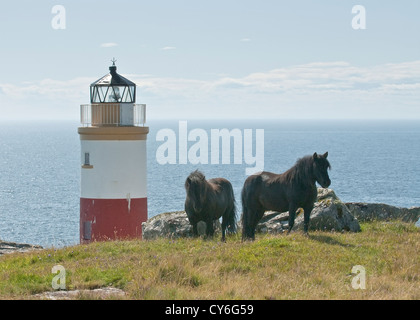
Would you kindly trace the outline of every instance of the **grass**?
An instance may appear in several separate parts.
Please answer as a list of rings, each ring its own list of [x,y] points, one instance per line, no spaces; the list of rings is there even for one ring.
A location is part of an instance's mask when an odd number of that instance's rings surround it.
[[[50,270],[57,264],[64,266],[66,271],[66,290],[91,289],[110,286],[124,289],[127,299],[416,299],[420,299],[420,230],[411,224],[395,221],[363,223],[361,233],[312,232],[308,238],[299,232],[288,235],[268,235],[258,234],[255,242],[241,242],[240,235],[229,236],[226,243],[219,242],[219,235],[212,240],[188,239],[142,241],[138,240],[95,243],[57,249],[50,249],[0,256],[0,299],[32,299],[34,294],[52,290],[51,283],[55,275]],[[353,289],[351,284],[354,276],[351,269],[356,265],[362,265],[366,271],[366,289]]]

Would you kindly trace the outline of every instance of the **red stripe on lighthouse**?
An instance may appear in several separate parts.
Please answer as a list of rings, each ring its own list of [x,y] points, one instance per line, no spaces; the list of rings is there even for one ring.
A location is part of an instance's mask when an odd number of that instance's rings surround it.
[[[138,238],[142,238],[142,223],[147,221],[147,198],[121,199],[96,199],[80,198],[80,243],[87,243],[93,241],[113,240],[117,239]]]

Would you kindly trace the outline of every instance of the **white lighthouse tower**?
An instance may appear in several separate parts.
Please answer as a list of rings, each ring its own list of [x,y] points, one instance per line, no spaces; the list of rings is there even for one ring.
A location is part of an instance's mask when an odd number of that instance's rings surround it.
[[[80,208],[80,243],[113,239],[142,238],[142,222],[147,221],[147,210],[146,141],[149,128],[145,126],[145,104],[136,104],[136,84],[116,73],[115,59],[112,59],[113,65],[109,68],[111,72],[90,85],[90,98],[91,104],[81,105],[81,125],[78,129],[81,142],[81,185]]]

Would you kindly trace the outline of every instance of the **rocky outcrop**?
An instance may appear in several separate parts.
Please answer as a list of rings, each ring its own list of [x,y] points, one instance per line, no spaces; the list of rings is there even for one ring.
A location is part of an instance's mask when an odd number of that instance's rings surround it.
[[[317,201],[311,214],[310,230],[345,231],[357,232],[360,231],[360,225],[343,202],[336,196],[333,190],[319,188]],[[143,239],[149,240],[161,237],[169,238],[188,237],[192,237],[192,228],[184,211],[164,213],[153,217],[143,224]],[[275,212],[266,212],[257,227],[257,232],[272,233],[281,233],[287,230],[288,226],[288,212],[283,213]],[[303,214],[299,214],[295,221],[295,225],[293,230],[298,230],[303,229]],[[220,222],[216,221],[215,231],[220,231]],[[239,233],[241,226],[240,221],[238,227]],[[204,235],[205,229],[205,225],[202,232]]]
[[[42,249],[42,247],[40,246],[27,244],[23,244],[11,242],[1,241],[0,239],[0,256],[3,254],[11,253],[16,252],[24,252],[38,249]]]
[[[355,217],[361,222],[377,220],[381,221],[382,220],[386,221],[393,220],[401,220],[405,222],[415,222],[419,220],[420,216],[420,207],[405,208],[397,207],[385,204],[371,203],[359,203],[353,202],[351,203],[346,203],[346,205],[349,209],[354,217]]]
[[[357,232],[361,231],[358,220],[353,216],[345,204],[338,198],[333,190],[320,188],[319,187],[317,201],[314,205],[314,209],[312,210],[310,219],[309,230],[340,231],[344,231]],[[287,212],[282,213],[276,212],[266,212],[260,222],[257,226],[256,231],[266,233],[281,233],[288,230],[288,221],[289,213]],[[293,230],[303,230],[303,212],[299,212],[294,225]]]
[[[167,238],[192,237],[192,227],[185,212],[186,211],[178,211],[174,212],[169,212],[160,214],[151,218],[146,222],[142,226],[142,235],[143,239],[148,240],[155,239],[161,237]],[[206,226],[205,222],[200,222],[197,227],[200,235],[205,235]],[[221,231],[220,223],[217,219],[214,225],[215,232]]]
[[[192,235],[192,229],[187,217],[186,213],[183,211],[177,211],[175,212],[169,212],[160,214],[155,216],[151,218],[146,222],[142,223],[142,238],[145,240],[149,240],[154,239],[160,237],[165,237],[169,238],[176,237],[186,237]]]
[[[384,204],[372,203],[345,203],[340,200],[332,189],[327,189],[319,188],[317,199],[311,214],[310,225],[310,230],[340,231],[359,232],[360,228],[359,222],[378,220],[401,220],[406,222],[415,223],[420,227],[420,207],[406,208],[402,208]],[[159,237],[173,238],[180,237],[192,237],[192,228],[184,211],[165,213],[156,216],[148,220],[143,226],[143,239],[153,239]],[[265,214],[257,226],[256,231],[264,233],[281,233],[288,230],[288,211],[283,213],[270,211]],[[303,230],[303,212],[299,212],[295,220],[295,224],[293,230]],[[216,231],[220,230],[220,222],[216,221],[217,224]],[[203,235],[205,232],[205,224],[203,221],[204,226],[201,227]],[[239,220],[238,227],[238,233],[241,229],[241,224]]]

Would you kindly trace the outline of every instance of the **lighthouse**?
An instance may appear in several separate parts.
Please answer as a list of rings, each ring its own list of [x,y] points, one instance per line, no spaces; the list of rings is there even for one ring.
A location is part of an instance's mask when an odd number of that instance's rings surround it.
[[[146,116],[146,104],[136,104],[136,84],[117,73],[116,60],[112,59],[112,64],[109,68],[109,73],[90,85],[90,104],[85,104],[80,106],[81,120],[81,125],[78,129],[81,143],[80,228],[80,243],[88,243],[92,241],[98,241],[133,238],[142,238],[142,223],[147,220],[147,195],[146,142],[149,129],[145,124]]]

